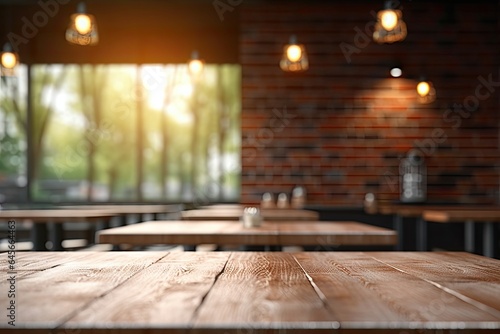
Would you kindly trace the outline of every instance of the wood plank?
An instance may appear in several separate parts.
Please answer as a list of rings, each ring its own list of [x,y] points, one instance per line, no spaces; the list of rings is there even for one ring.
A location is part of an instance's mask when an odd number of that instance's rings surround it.
[[[15,261],[14,270],[17,281],[18,280],[22,279],[39,271],[49,269],[68,262],[78,261],[81,259],[90,255],[85,253],[65,252],[60,252],[66,254],[62,257],[56,253],[52,252],[15,252]],[[3,253],[3,255],[0,259],[0,268],[5,268],[5,271],[0,271],[0,286],[8,284],[7,280],[12,274],[8,273],[11,271],[8,261],[7,253]]]
[[[417,253],[394,253],[389,256],[383,253],[370,253],[373,258],[387,264],[404,272],[445,287],[459,296],[465,296],[464,300],[469,298],[474,305],[500,317],[500,298],[497,297],[500,292],[500,271],[497,260],[492,259],[468,253],[429,253],[424,255]]]
[[[292,328],[296,325],[305,326],[301,323],[309,323],[308,328],[313,328],[316,323],[327,321],[335,321],[335,317],[325,306],[323,302],[309,282],[306,275],[290,254],[284,253],[233,253],[227,264],[225,269],[204,301],[203,305],[194,321],[196,327],[211,327],[235,329],[240,328],[258,328],[265,325],[285,323]]]
[[[314,281],[318,277],[318,285],[324,295],[335,294],[335,291],[329,292],[332,287],[324,282],[323,276],[340,271],[359,284],[359,289],[370,289],[385,304],[385,308],[389,308],[407,319],[406,327],[412,322],[423,323],[447,321],[459,323],[463,322],[492,321],[499,321],[500,317],[483,310],[440,288],[421,278],[399,270],[368,256],[371,253],[311,253],[311,255],[299,254],[295,256]],[[356,320],[352,321],[341,318],[340,323],[342,328],[351,328],[361,326]],[[376,322],[380,325],[390,327],[390,323],[383,322]],[[364,320],[367,316],[361,310],[357,310],[356,313],[361,313]],[[352,314],[352,318],[356,319],[356,314]],[[335,299],[329,301],[334,304]]]
[[[109,328],[132,328],[137,326],[147,328],[166,328],[177,327],[183,329],[189,328],[203,299],[212,287],[218,276],[223,270],[231,253],[222,252],[214,253],[189,253],[172,253],[148,267],[111,292],[95,300],[63,325],[62,328],[71,329],[86,327]],[[161,257],[165,254],[153,252],[157,258]]]
[[[371,322],[374,328],[376,322],[406,322],[408,318],[395,310],[387,306],[383,299],[379,298],[376,292],[365,288],[362,282],[355,280],[340,267],[337,267],[336,262],[321,261],[322,255],[316,253],[310,253],[310,255],[300,254],[295,254],[294,257],[299,264],[303,267],[303,262],[308,262],[304,268],[308,273],[315,284],[324,296],[329,307],[339,320],[346,321],[356,321],[360,319],[359,314],[363,314],[362,318],[367,324]]]
[[[90,253],[76,261],[66,262],[51,268],[40,271],[23,279],[16,281],[16,304],[19,311],[16,316],[16,328],[36,327],[43,328],[54,328],[79,311],[95,299],[108,293],[116,287],[126,281],[138,272],[165,256],[167,254],[133,252],[120,254],[99,252],[97,253]],[[58,253],[62,259],[69,256],[63,253]],[[2,323],[0,327],[6,324]]]

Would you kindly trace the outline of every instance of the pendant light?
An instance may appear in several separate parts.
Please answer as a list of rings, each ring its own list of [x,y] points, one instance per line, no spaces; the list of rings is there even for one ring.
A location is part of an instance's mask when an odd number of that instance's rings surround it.
[[[191,59],[189,60],[188,65],[189,72],[193,79],[198,79],[201,75],[203,71],[204,67],[204,61],[199,58],[199,54],[197,51],[193,51],[191,55]]]
[[[283,71],[292,72],[296,72],[303,71],[307,70],[309,66],[308,61],[307,54],[304,45],[297,43],[297,39],[295,35],[291,35],[289,40],[289,44],[284,46],[282,58],[280,62],[280,66]]]
[[[10,43],[5,43],[3,47],[3,49],[1,53],[1,76],[14,76],[15,74],[15,69],[19,62],[19,58],[17,54],[17,53],[14,52]]]
[[[66,40],[71,43],[79,45],[94,45],[98,43],[98,34],[96,21],[94,16],[86,13],[86,8],[85,3],[81,2],[77,5],[77,12],[71,15],[69,25],[66,31]]]
[[[373,39],[378,43],[391,43],[401,41],[405,39],[407,35],[406,25],[403,19],[402,11],[397,9],[392,9],[392,1],[386,1],[385,4],[384,9],[377,13],[377,21],[373,34]]]
[[[420,82],[417,84],[416,88],[417,94],[417,98],[419,102],[425,104],[432,103],[436,98],[436,92],[434,87],[433,86],[432,82],[424,79],[426,78],[421,78]]]

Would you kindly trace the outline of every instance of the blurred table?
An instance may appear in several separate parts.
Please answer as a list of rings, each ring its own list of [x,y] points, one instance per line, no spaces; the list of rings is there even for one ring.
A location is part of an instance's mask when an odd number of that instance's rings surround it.
[[[212,209],[198,209],[182,211],[181,215],[183,220],[238,220],[243,214],[243,208],[214,208]],[[262,209],[260,210],[262,217],[266,220],[319,220],[319,213],[311,210],[297,209]]]
[[[157,220],[159,214],[163,214],[180,213],[183,209],[183,205],[179,204],[108,204],[101,204],[97,205],[82,205],[62,206],[62,208],[73,209],[98,210],[113,213],[122,217],[121,225],[127,225],[127,216],[132,215],[139,215],[141,220],[146,220],[145,215],[153,215],[153,220]]]
[[[487,209],[484,208],[471,210],[470,208],[457,209],[435,210],[425,210],[422,215],[423,225],[427,222],[444,223],[463,222],[465,225],[465,249],[470,252],[475,251],[475,231],[474,224],[478,223],[482,223],[483,227],[483,255],[491,257],[494,257],[495,253],[495,234],[494,223],[500,223],[500,208],[495,209],[491,207]],[[425,234],[420,236],[423,238],[420,242],[424,251],[427,247]]]
[[[20,333],[77,333],[81,334],[112,333],[239,334],[243,333],[264,334],[355,333],[359,334],[442,333],[498,333],[500,329],[500,261],[466,253],[384,252],[335,252],[283,253],[221,252],[28,252],[16,254],[15,281],[16,297],[9,300],[6,293],[0,301],[0,307],[6,311],[13,299],[15,308],[15,329]],[[0,258],[0,286],[7,292],[10,277],[6,255]],[[5,317],[0,326],[0,333],[15,333]]]
[[[422,216],[425,211],[439,211],[452,210],[461,211],[472,210],[474,211],[489,210],[496,207],[489,205],[469,205],[451,204],[445,205],[418,203],[413,204],[395,203],[385,203],[377,206],[377,213],[381,214],[392,215],[393,217],[393,228],[397,231],[399,238],[399,242],[397,246],[397,250],[403,250],[403,239],[404,233],[403,218],[413,218],[416,222],[416,234],[415,232],[417,249],[423,251],[427,250],[427,225]],[[468,235],[470,228],[466,228],[466,235]]]
[[[261,227],[246,228],[240,222],[220,221],[153,221],[99,231],[96,238],[99,243],[139,245],[170,244],[196,245],[203,244],[231,245],[302,246],[320,245],[325,246],[356,245],[394,245],[397,241],[397,235],[394,231],[387,229],[357,222],[348,222],[284,221],[275,222],[271,221],[264,221]]]
[[[63,228],[62,223],[82,222],[97,223],[102,222],[106,227],[110,219],[118,215],[107,211],[78,209],[35,209],[31,210],[27,209],[24,210],[0,210],[0,220],[5,222],[10,221],[28,220],[32,222],[31,237],[34,250],[47,250],[46,245],[47,241],[52,241],[52,250],[62,250]],[[53,224],[52,228],[49,232],[49,223]]]

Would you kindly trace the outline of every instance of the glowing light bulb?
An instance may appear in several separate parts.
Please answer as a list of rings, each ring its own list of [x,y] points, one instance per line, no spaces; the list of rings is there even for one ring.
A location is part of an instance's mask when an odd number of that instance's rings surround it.
[[[418,82],[417,89],[417,93],[422,97],[424,97],[428,95],[430,91],[430,86],[427,82],[423,81],[419,83]]]
[[[392,10],[386,10],[382,13],[381,18],[381,24],[384,29],[388,31],[392,31],[396,26],[398,22],[398,17],[396,13]]]
[[[87,34],[91,31],[92,27],[91,20],[89,16],[85,14],[80,14],[75,17],[75,27],[78,32],[79,33],[83,35]]]
[[[200,60],[196,59],[192,59],[189,63],[189,69],[190,73],[196,75],[200,73],[203,69],[203,62]]]
[[[4,68],[11,69],[15,67],[17,63],[17,58],[14,53],[10,52],[3,52],[1,56],[1,64]]]
[[[292,62],[296,62],[301,59],[302,55],[302,51],[300,47],[297,45],[289,45],[286,52],[287,54],[287,58]]]

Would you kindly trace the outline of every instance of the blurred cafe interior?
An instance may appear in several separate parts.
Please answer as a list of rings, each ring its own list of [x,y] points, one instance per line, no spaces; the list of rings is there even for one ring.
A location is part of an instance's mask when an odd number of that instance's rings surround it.
[[[485,266],[470,284],[486,281],[480,296],[500,295],[500,93],[500,2],[488,0],[312,1],[214,0],[0,0],[1,77],[0,91],[0,252],[12,251],[14,226],[16,251],[36,254],[69,251],[68,260],[90,251],[108,258],[143,253],[165,252],[185,261],[200,253],[214,261],[230,251],[252,264],[253,254],[266,257],[271,264],[298,251],[295,261],[307,272],[329,267],[302,266],[329,256],[377,252],[370,259],[396,266],[406,261],[418,267],[424,253],[437,257],[458,252]],[[483,312],[493,334],[500,326],[500,304],[467,295]],[[203,323],[203,305],[194,326],[219,326],[230,318]],[[483,317],[463,308],[472,320],[471,333],[484,328],[473,321]],[[354,334],[364,326],[385,329],[384,324],[352,325]],[[281,326],[269,328],[257,321],[258,329],[279,330]],[[31,323],[19,314],[22,325]]]

